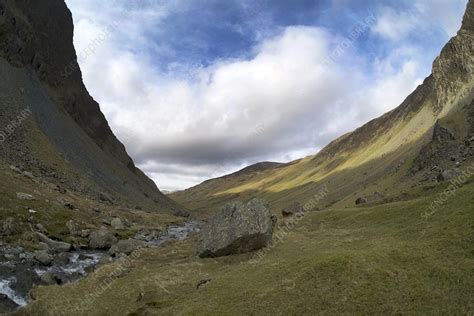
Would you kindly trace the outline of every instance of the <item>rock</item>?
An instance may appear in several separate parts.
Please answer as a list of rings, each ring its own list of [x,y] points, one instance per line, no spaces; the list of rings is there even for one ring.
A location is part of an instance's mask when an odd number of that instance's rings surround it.
[[[66,203],[65,202],[64,207],[68,209],[73,210],[75,209],[75,206],[71,203]]]
[[[443,182],[448,181],[452,179],[461,175],[461,171],[458,169],[448,169],[450,170],[445,170],[440,173],[437,177],[438,182]]]
[[[41,250],[39,251],[35,251],[34,253],[34,257],[36,261],[45,266],[49,266],[51,265],[53,261],[53,257],[46,251],[45,250]]]
[[[35,225],[36,230],[41,233],[43,234],[47,234],[48,232],[46,228],[40,223],[39,223]]]
[[[44,242],[40,242],[39,241],[38,246],[40,250],[44,250],[49,252],[51,250],[49,246],[45,243]]]
[[[204,287],[210,282],[213,280],[211,279],[207,279],[203,280],[200,280],[197,284],[196,288],[199,289],[203,288]]]
[[[239,202],[235,202],[227,204],[216,213],[202,229],[200,241],[198,247],[198,254],[200,258],[212,257],[216,257],[253,251],[264,247],[272,240],[273,228],[272,214],[270,211],[268,203],[262,200],[255,199],[246,204]]]
[[[439,120],[437,120],[434,126],[432,139],[438,142],[443,143],[444,143],[451,140],[455,140],[455,138],[453,134],[448,129],[444,127],[440,124]]]
[[[358,197],[360,198],[356,199],[355,203],[356,205],[365,204],[368,202],[367,198],[363,197]]]
[[[187,212],[183,210],[179,209],[173,209],[172,211],[173,215],[180,217],[182,217],[186,218],[190,216],[191,215]]]
[[[70,263],[70,257],[68,253],[61,253],[54,257],[53,262],[54,264],[62,266],[65,266]]]
[[[18,199],[23,200],[32,200],[35,198],[31,195],[26,193],[21,192],[17,192],[16,195]]]
[[[51,272],[46,272],[40,276],[40,280],[43,285],[57,285],[62,283],[62,281],[58,276]]]
[[[125,226],[121,219],[119,218],[115,218],[110,221],[110,225],[115,229],[117,230],[121,230],[125,228]]]
[[[285,217],[292,216],[296,214],[297,213],[304,213],[304,209],[300,203],[298,202],[294,202],[292,205],[282,210],[282,215]]]
[[[80,236],[80,237],[85,238],[89,237],[90,235],[90,230],[88,229],[83,229],[82,231],[81,229]]]
[[[67,193],[67,190],[59,185],[57,185],[56,189],[59,193],[63,194]]]
[[[6,314],[12,312],[18,307],[20,306],[10,299],[7,295],[0,293],[0,314]]]
[[[100,201],[107,202],[113,204],[113,200],[108,194],[104,193],[100,193],[99,196]]]
[[[11,165],[9,166],[10,170],[11,170],[17,173],[21,173],[21,171],[18,167]]]
[[[105,218],[101,220],[101,223],[107,226],[111,226],[110,221],[109,219],[105,219]]]
[[[72,236],[81,236],[81,230],[78,223],[73,220],[68,220],[70,221],[66,222],[66,227],[67,227],[69,231]]]
[[[99,266],[100,266],[112,263],[114,261],[112,257],[107,255],[105,256],[104,256],[99,260],[98,265]]]
[[[41,233],[36,233],[39,239],[50,247],[52,251],[60,253],[61,252],[67,252],[71,250],[72,246],[71,244],[59,241],[56,241],[52,240],[45,235]]]
[[[0,222],[0,236],[11,236],[20,233],[20,228],[13,217],[9,217],[4,220]]]
[[[108,249],[112,247],[117,241],[117,238],[108,230],[104,227],[103,227],[98,230],[94,231],[90,234],[89,247],[92,249]]]
[[[24,174],[22,175],[30,179],[34,179],[35,178],[33,174],[31,172],[25,171],[21,173]]]
[[[132,239],[127,239],[129,240],[121,240],[117,243],[111,247],[108,253],[111,256],[117,256],[118,254],[122,254],[129,255],[137,249],[145,247],[145,243],[141,241]]]

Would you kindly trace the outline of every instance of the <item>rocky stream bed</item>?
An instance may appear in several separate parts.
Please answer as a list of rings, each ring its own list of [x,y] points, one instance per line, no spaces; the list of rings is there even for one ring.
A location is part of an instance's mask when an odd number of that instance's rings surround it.
[[[15,247],[7,244],[0,241],[0,314],[28,304],[29,292],[35,285],[64,284],[76,281],[87,276],[91,272],[100,264],[113,260],[109,255],[108,250],[98,250],[82,249],[59,253],[53,257],[51,264],[46,264],[39,262],[34,253],[27,251],[20,247]],[[169,226],[163,233],[138,233],[132,240],[142,242],[147,247],[158,247],[168,241],[185,239],[191,234],[199,231],[200,223],[196,221],[190,221],[183,224]]]

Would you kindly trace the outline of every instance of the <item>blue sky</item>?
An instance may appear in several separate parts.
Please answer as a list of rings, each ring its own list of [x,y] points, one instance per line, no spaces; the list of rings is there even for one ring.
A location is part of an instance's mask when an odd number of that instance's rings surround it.
[[[442,47],[459,29],[467,0],[422,0],[380,1],[358,0],[273,0],[251,1],[212,0],[124,1],[65,0],[73,13],[75,28],[74,42],[87,88],[99,103],[112,128],[139,166],[165,190],[183,189],[209,178],[222,175],[259,161],[288,161],[315,153],[333,139],[394,108],[430,73],[432,63]]]

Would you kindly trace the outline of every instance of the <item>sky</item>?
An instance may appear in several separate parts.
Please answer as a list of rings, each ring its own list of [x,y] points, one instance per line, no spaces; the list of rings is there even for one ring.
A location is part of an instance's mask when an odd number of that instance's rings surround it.
[[[467,0],[226,0],[145,0],[139,1],[117,0],[65,0],[74,18],[74,42],[86,87],[99,104],[115,134],[125,145],[138,167],[154,180],[160,189],[170,191],[185,189],[208,179],[231,173],[251,164],[263,161],[286,162],[315,154],[335,138],[398,106],[431,72],[431,65],[443,46],[459,30]]]

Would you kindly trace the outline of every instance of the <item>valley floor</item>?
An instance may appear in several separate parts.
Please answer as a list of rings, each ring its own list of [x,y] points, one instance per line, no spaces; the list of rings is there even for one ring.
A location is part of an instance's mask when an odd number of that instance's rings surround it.
[[[192,315],[261,315],[420,314],[469,315],[474,314],[474,184],[471,180],[436,208],[429,211],[430,204],[440,198],[448,184],[440,186],[433,195],[409,201],[367,207],[340,209],[308,213],[291,229],[278,228],[274,235],[277,242],[263,252],[203,260],[195,257],[195,237],[182,242],[170,243],[162,248],[141,250],[125,260],[101,268],[84,280],[64,286],[40,287],[33,291],[34,301],[24,309],[17,311],[18,315]]]

